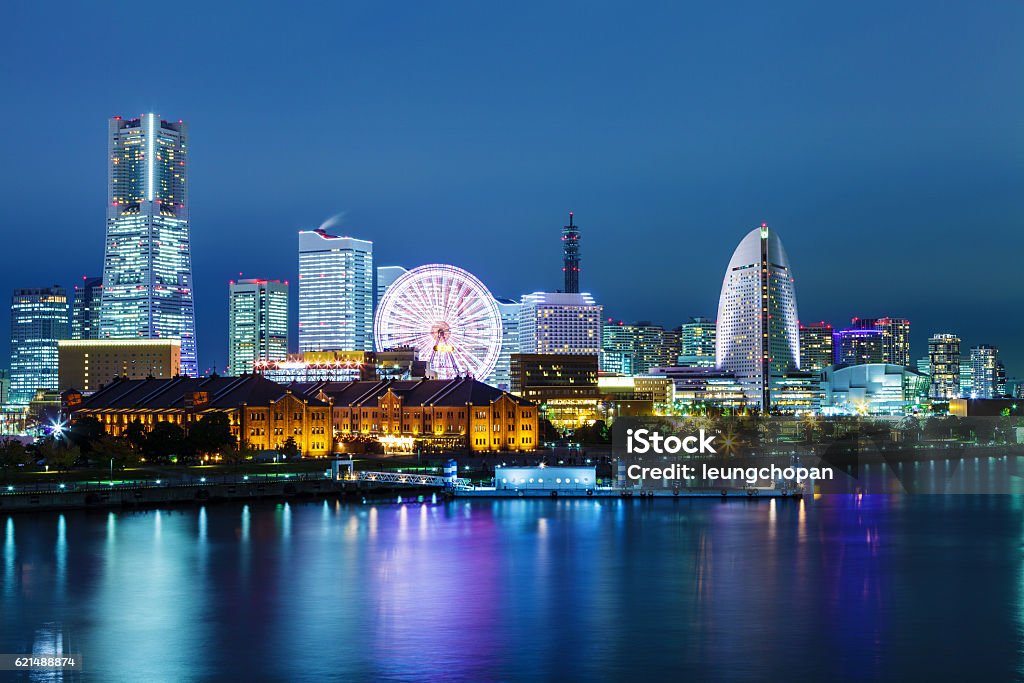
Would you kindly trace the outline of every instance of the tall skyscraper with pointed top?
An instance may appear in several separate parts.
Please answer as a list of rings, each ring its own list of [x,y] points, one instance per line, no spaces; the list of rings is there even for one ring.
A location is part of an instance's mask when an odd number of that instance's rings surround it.
[[[148,113],[133,119],[111,118],[108,127],[108,193],[106,234],[99,335],[108,339],[173,338],[181,340],[181,373],[196,377],[198,373],[190,247],[189,210],[187,193],[188,133],[186,123],[162,120],[157,114]]]
[[[743,387],[748,400],[764,411],[770,410],[772,383],[786,373],[800,369],[799,328],[794,280],[785,250],[779,237],[763,224],[747,233],[733,254],[724,277],[718,312],[716,339],[716,361],[719,368],[734,373]]]
[[[580,293],[579,284],[580,260],[579,249],[579,242],[580,234],[579,227],[574,224],[573,212],[569,211],[569,224],[563,227],[562,233],[563,253],[564,293],[575,294]]]

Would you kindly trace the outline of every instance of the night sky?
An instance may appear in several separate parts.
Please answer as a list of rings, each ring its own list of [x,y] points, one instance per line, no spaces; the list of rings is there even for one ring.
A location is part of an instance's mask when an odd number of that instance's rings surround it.
[[[0,218],[5,244],[0,290],[64,283],[101,272],[105,213],[106,118],[152,111],[189,122],[191,223],[201,368],[224,367],[227,359],[227,281],[239,275],[297,280],[297,233],[343,212],[339,232],[375,241],[376,265],[446,262],[467,268],[500,297],[561,288],[559,231],[572,208],[582,229],[582,282],[612,317],[677,325],[691,315],[715,316],[724,269],[737,242],[764,220],[781,235],[794,268],[800,318],[843,324],[852,316],[898,315],[911,318],[915,357],[924,354],[928,334],[944,330],[1000,347],[1011,376],[1024,375],[1024,294],[1019,263],[1024,253],[1024,5],[1018,1],[927,2],[656,3],[459,3],[247,3],[236,13],[213,3],[7,3],[0,20],[2,156],[0,167]],[[9,316],[0,316],[0,364],[6,365]]]

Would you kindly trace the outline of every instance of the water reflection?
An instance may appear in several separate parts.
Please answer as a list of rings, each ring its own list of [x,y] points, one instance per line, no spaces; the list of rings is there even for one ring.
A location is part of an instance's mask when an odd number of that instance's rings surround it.
[[[403,680],[670,679],[701,670],[700,680],[1011,678],[1024,670],[1024,575],[1022,499],[1014,496],[864,496],[775,501],[461,500],[445,504],[254,503],[132,513],[72,513],[4,520],[0,652],[71,648],[85,655],[94,680],[158,680],[227,678],[265,680]],[[312,654],[302,666],[296,668],[293,657]]]

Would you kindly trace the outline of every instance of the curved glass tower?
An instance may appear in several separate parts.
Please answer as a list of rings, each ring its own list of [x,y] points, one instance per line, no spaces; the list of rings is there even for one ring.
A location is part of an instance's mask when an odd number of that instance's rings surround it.
[[[173,338],[181,340],[181,373],[194,377],[198,375],[191,265],[188,202],[186,192],[187,162],[187,125],[165,121],[150,112],[134,119],[115,117],[109,121],[109,178],[105,251],[100,316],[100,337],[112,339],[152,338]]]
[[[718,310],[716,341],[716,363],[720,369],[734,373],[743,387],[748,400],[766,412],[772,406],[771,391],[773,380],[787,372],[799,369],[799,327],[794,282],[787,255],[779,237],[764,224],[747,234],[733,253],[724,278]]]

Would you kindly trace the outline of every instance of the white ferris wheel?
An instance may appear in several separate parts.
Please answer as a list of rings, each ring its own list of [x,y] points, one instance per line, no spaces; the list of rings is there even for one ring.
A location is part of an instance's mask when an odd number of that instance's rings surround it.
[[[502,338],[501,318],[496,302],[486,287],[472,274],[455,266],[439,264],[431,264],[415,268],[403,274],[387,288],[378,308],[374,322],[375,347],[381,351],[398,347],[414,347],[418,359],[427,361],[428,369],[443,380],[465,375],[483,379],[492,372],[499,356]]]

